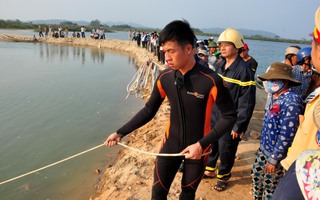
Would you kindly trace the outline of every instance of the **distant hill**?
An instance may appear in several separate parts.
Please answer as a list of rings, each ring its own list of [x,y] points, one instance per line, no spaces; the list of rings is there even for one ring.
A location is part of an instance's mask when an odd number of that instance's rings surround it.
[[[272,38],[279,37],[279,36],[271,32],[259,30],[240,29],[239,29],[236,29],[240,32],[245,36],[253,36],[257,35]],[[218,35],[226,29],[224,28],[204,28],[199,30],[203,31],[205,33],[209,33]]]
[[[257,35],[265,37],[274,38],[280,37],[279,36],[273,33],[265,31],[259,30],[240,29],[236,29],[238,30],[245,36],[255,36]],[[153,29],[151,27],[147,27],[140,24],[135,23],[131,23],[119,21],[117,22],[108,21],[106,22],[101,22],[102,24],[110,26],[117,25],[128,25],[135,28],[149,28]],[[62,22],[71,20],[55,19],[51,19],[49,20],[35,20],[29,21],[27,22],[31,22],[34,24],[59,24]],[[218,35],[226,29],[224,28],[202,28],[201,31],[205,33],[215,34]],[[76,24],[86,26],[90,24],[90,22],[86,21],[70,21]]]
[[[105,24],[109,26],[118,25],[128,25],[132,27],[139,28],[150,28],[145,26],[144,26],[140,24],[135,23],[121,22],[122,21],[118,22],[114,22],[109,21],[102,23]]]
[[[71,20],[55,19],[52,19],[48,20],[32,20],[27,22],[32,22],[34,24],[60,24],[62,22],[69,21]],[[70,21],[79,25],[83,25],[85,26],[90,24],[90,22],[84,21]]]

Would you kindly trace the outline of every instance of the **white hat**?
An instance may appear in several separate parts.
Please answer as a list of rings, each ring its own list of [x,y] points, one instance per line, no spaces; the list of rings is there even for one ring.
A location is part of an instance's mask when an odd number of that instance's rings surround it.
[[[208,56],[208,51],[203,49],[198,49],[198,55],[201,54],[206,55],[204,56]]]
[[[198,45],[200,43],[204,43],[204,41],[202,40],[197,40]]]
[[[291,54],[297,55],[297,54],[300,49],[297,48],[292,46],[290,46],[286,49],[285,54],[285,56]]]

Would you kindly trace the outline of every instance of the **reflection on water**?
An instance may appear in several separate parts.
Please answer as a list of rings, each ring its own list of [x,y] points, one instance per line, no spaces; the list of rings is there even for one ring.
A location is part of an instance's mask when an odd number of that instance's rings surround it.
[[[86,60],[90,58],[90,62],[92,62],[96,64],[103,64],[105,61],[106,54],[110,53],[110,49],[109,51],[105,49],[76,46],[68,46],[60,45],[58,46],[52,45],[45,43],[38,43],[39,47],[40,51],[39,49],[40,58],[43,59],[48,62],[52,61],[54,59],[58,58],[61,62],[68,58],[69,58],[71,54],[74,60],[81,60],[81,64],[86,66]],[[136,63],[136,59],[132,56],[128,55],[128,64],[131,64],[135,65]],[[88,50],[90,51],[88,54]]]
[[[105,56],[105,54],[103,50],[102,52],[100,48],[95,48],[97,49],[91,49],[91,58],[94,63],[96,63],[96,62],[100,64],[104,62]]]

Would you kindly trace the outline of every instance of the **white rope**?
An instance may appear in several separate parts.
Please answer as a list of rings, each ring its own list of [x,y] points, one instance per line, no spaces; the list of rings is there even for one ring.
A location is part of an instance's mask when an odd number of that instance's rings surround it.
[[[139,83],[141,80],[142,75],[144,70],[147,65],[148,60],[147,60],[143,63],[142,64],[134,75],[132,79],[127,86],[127,90],[128,94],[126,98],[128,98],[129,95],[135,92],[136,94],[140,86],[139,87]]]
[[[134,94],[139,98],[143,95],[143,91],[145,91],[149,86],[151,90],[159,74],[159,71],[160,65],[155,62],[156,61],[150,60],[149,59],[144,62],[141,65],[137,71],[134,75],[132,79],[128,84],[127,86],[127,90],[128,94],[127,93],[126,99],[130,96],[128,95]]]
[[[143,85],[143,89],[144,88],[148,87],[147,86],[148,81],[151,69],[153,65],[152,61],[149,65],[149,66],[145,74],[144,75],[144,79],[142,87]]]
[[[49,168],[66,161],[79,156],[83,154],[87,153],[103,146],[105,146],[105,144],[101,144],[99,145],[71,156],[61,160],[45,166],[32,171],[26,173],[15,177],[4,181],[0,182],[0,185],[2,185],[13,181],[24,177],[35,173],[43,170]],[[141,153],[149,155],[158,156],[170,156],[172,157],[185,156],[185,154],[178,153],[172,154],[156,153],[148,152],[131,147],[128,146],[120,142],[118,142],[118,144],[124,147]],[[210,154],[212,152],[210,149],[210,151],[203,154],[202,154],[203,156],[206,155]]]
[[[69,157],[56,162],[45,166],[35,170],[29,172],[13,178],[7,180],[2,182],[0,182],[0,185],[2,185],[9,182],[16,180],[29,175],[32,174],[33,174],[40,171],[56,165],[71,159],[81,155],[85,153],[89,152],[98,148],[104,146],[104,144],[101,144],[97,146],[92,148],[79,153]]]
[[[118,142],[116,143],[124,147],[141,153],[154,156],[158,156],[171,157],[175,157],[184,156],[187,154],[175,153],[157,153],[149,152],[137,149],[126,145],[120,142]],[[209,152],[206,152],[201,155],[204,156],[210,154],[212,152],[211,148]]]

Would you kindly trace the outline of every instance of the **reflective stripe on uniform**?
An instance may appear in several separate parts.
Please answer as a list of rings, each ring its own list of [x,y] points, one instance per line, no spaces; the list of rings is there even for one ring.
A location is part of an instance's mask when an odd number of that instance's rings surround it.
[[[239,80],[230,78],[228,77],[226,77],[220,74],[217,74],[222,77],[224,81],[231,83],[232,83],[242,86],[246,86],[255,85],[255,81],[251,81],[243,82]]]

